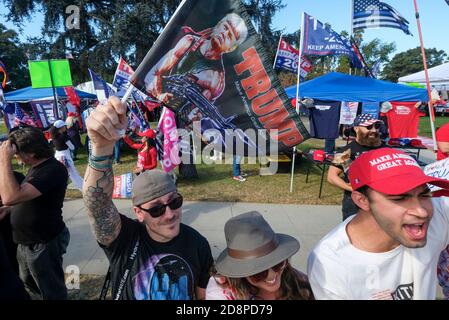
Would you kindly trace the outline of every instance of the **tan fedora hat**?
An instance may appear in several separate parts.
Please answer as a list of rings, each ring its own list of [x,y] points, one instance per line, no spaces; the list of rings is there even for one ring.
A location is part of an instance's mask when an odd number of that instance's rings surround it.
[[[294,237],[283,234],[275,233],[267,222],[259,212],[251,211],[232,218],[226,222],[224,230],[226,239],[227,247],[218,257],[216,263],[216,269],[219,274],[227,277],[240,278],[250,276],[266,270],[275,265],[291,257],[299,250],[300,246],[299,242]]]

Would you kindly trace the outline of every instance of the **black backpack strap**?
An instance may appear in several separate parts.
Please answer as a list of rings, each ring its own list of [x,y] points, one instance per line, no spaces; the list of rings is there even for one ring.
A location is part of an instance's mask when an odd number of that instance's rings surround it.
[[[104,282],[99,298],[99,300],[106,300],[106,296],[110,285],[111,273],[111,269],[110,265],[109,265],[105,278]]]
[[[140,242],[140,234],[139,234],[134,245],[133,249],[128,257],[126,264],[125,270],[120,280],[119,287],[116,295],[113,300],[119,300],[122,294],[127,279],[129,275],[137,254],[139,248]],[[106,296],[110,285],[111,279],[111,266],[109,265],[108,269],[100,296],[98,300],[106,300]]]

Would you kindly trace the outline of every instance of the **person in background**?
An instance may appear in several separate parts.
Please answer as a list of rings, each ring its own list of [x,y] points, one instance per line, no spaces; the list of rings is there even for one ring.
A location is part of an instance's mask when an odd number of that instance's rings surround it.
[[[443,125],[436,131],[436,138],[438,150],[437,156],[437,160],[441,160],[445,159],[449,157],[449,123],[447,123]]]
[[[125,135],[123,139],[131,148],[138,150],[138,157],[136,166],[133,170],[134,173],[138,175],[144,171],[153,169],[157,167],[157,153],[155,141],[156,136],[155,131],[151,129],[144,130],[146,131],[136,133],[138,136],[142,137],[141,143],[137,143],[132,140],[127,136]]]
[[[78,122],[79,121],[75,114],[69,111],[67,119],[66,117],[66,119],[67,133],[70,140],[74,146],[74,148],[71,152],[72,156],[72,160],[74,161],[78,160],[77,155],[78,149],[83,147],[79,131],[80,131],[80,126]]]
[[[344,166],[330,166],[328,172],[327,179],[329,183],[338,187],[344,191],[342,203],[342,208],[343,220],[356,213],[357,213],[358,209],[351,197],[352,188],[348,181],[347,171],[350,165],[350,163],[363,153],[382,146],[382,142],[380,138],[379,129],[381,125],[381,121],[373,118],[371,114],[360,114],[355,119],[353,123],[353,128],[356,134],[356,139],[340,149],[339,152],[344,153],[349,152],[349,160]],[[343,173],[343,177],[339,176]]]
[[[227,247],[218,257],[206,290],[206,300],[313,300],[313,295],[306,275],[292,267],[289,260],[299,250],[300,244],[296,239],[288,235],[275,233],[270,226],[259,212],[251,211],[234,217],[227,221],[224,229]]]
[[[241,171],[241,164],[240,166],[241,159],[242,157],[238,155],[234,155],[233,158],[233,179],[237,181],[242,182],[246,181],[246,178],[247,174]]]
[[[10,133],[8,141],[3,142],[0,147],[0,195],[3,205],[11,207],[11,219],[14,242],[18,244],[17,253],[20,277],[28,290],[42,299],[56,300],[67,299],[67,290],[64,277],[63,258],[70,240],[70,234],[64,222],[62,215],[62,209],[67,186],[68,174],[66,168],[54,158],[54,152],[40,129],[34,128],[23,128]],[[14,156],[25,164],[30,166],[24,181],[19,184],[13,174],[12,165],[12,160]]]
[[[114,164],[121,164],[121,139],[120,139],[115,143],[114,148]]]
[[[50,129],[50,132],[53,146],[55,147],[55,158],[62,163],[66,167],[70,177],[76,189],[82,192],[83,179],[78,172],[71,157],[70,150],[74,150],[74,146],[71,142],[68,136],[65,122],[62,120],[57,120]]]
[[[19,275],[19,267],[17,259],[17,244],[13,240],[13,235],[11,219],[10,212],[11,214],[11,207],[8,206],[4,206],[0,198],[0,237],[3,241],[4,247],[6,252],[9,259],[10,264],[13,270]],[[16,180],[18,184],[21,184],[26,177],[20,172],[14,171],[13,173]]]

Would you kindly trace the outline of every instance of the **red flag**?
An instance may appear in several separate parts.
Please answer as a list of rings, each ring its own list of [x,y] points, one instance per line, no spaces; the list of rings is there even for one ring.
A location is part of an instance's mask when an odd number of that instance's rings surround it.
[[[73,105],[75,106],[77,115],[79,122],[80,127],[82,130],[83,122],[81,116],[80,103],[80,99],[74,88],[75,87],[64,87],[64,89],[68,97],[69,102]]]
[[[6,71],[6,67],[2,61],[0,59],[0,73],[4,74],[3,75],[3,79],[1,83],[2,88],[5,88],[7,82],[9,81],[7,72]]]

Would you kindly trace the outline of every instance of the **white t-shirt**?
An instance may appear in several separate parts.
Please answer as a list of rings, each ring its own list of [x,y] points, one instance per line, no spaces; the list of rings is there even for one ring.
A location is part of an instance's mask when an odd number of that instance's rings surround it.
[[[449,197],[433,198],[434,214],[429,226],[426,246],[422,248],[407,248],[401,245],[391,251],[382,253],[373,253],[360,250],[351,244],[346,231],[346,226],[353,217],[347,219],[330,232],[315,246],[308,259],[308,275],[312,290],[316,299],[372,300],[389,299],[401,300],[410,299],[435,299],[436,295],[437,275],[437,265],[440,252],[449,244]]]

